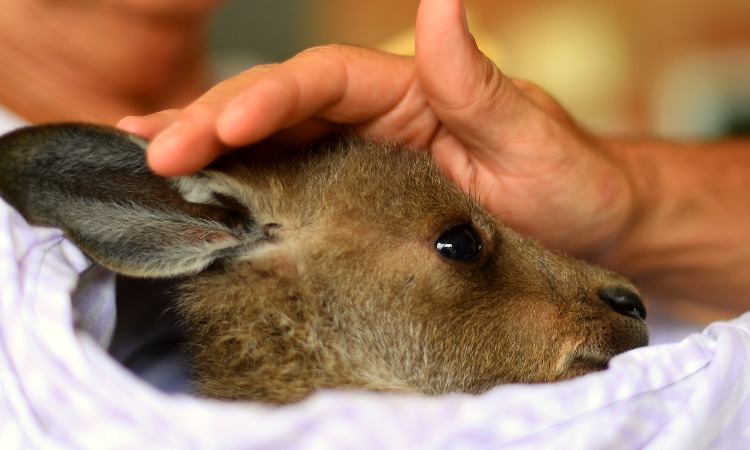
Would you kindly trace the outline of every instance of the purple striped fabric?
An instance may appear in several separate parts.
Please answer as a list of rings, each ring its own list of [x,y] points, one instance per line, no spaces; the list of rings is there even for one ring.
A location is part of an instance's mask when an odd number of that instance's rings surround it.
[[[646,347],[616,357],[609,370],[562,383],[538,385],[512,385],[499,387],[481,396],[449,395],[443,397],[324,391],[299,404],[278,408],[242,403],[228,404],[158,391],[121,367],[103,348],[111,334],[114,311],[112,276],[93,266],[59,231],[29,226],[15,211],[0,201],[0,449],[154,449],[167,448],[226,449],[305,448],[454,449],[467,448],[656,449],[750,448],[750,313],[723,323],[716,323],[678,343]]]

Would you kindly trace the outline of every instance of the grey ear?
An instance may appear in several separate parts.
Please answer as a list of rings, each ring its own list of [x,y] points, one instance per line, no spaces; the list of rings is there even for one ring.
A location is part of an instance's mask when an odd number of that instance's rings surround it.
[[[57,124],[28,127],[0,137],[0,195],[13,206],[31,223],[61,228],[67,236],[95,260],[115,271],[132,276],[165,277],[196,273],[218,258],[264,237],[248,213],[235,205],[227,207],[206,193],[209,188],[199,188],[209,180],[205,175],[176,179],[162,178],[151,173],[146,166],[144,157],[145,141],[112,128],[81,124]],[[208,204],[200,204],[185,200],[178,190],[180,185],[199,190]]]

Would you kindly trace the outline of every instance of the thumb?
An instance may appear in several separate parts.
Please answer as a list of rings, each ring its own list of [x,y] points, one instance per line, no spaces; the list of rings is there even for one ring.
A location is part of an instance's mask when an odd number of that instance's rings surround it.
[[[529,111],[529,102],[510,80],[478,48],[474,39],[469,31],[464,8],[461,0],[422,0],[418,10],[416,28],[415,56],[417,72],[422,88],[433,110],[444,125],[465,144],[480,149],[491,140],[496,147],[500,136],[488,130],[488,124],[501,135],[506,135]]]

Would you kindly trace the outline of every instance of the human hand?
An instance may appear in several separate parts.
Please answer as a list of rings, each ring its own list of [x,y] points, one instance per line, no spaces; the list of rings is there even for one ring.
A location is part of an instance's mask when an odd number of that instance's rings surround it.
[[[417,18],[416,55],[413,59],[356,47],[334,46],[312,48],[281,64],[255,67],[218,85],[183,110],[169,110],[143,118],[125,118],[119,126],[154,140],[148,152],[149,165],[162,175],[179,175],[198,170],[229,150],[268,138],[284,144],[297,144],[323,136],[336,127],[347,126],[366,136],[393,140],[428,149],[444,172],[506,223],[541,240],[544,244],[580,255],[592,254],[619,237],[629,222],[632,211],[632,182],[620,167],[617,153],[578,127],[553,98],[531,83],[509,79],[478,50],[468,30],[460,0],[422,0]]]

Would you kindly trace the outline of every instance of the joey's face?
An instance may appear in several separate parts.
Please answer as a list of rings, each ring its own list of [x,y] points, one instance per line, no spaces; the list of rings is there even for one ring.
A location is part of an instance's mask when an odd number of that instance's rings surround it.
[[[318,253],[313,266],[341,272],[337,279],[347,279],[338,302],[347,306],[331,308],[356,338],[357,345],[366,346],[379,362],[395,369],[416,390],[432,393],[455,391],[481,392],[501,383],[557,381],[605,368],[609,359],[618,353],[647,344],[644,309],[634,287],[622,276],[545,249],[500,224],[475,202],[441,177],[422,177],[415,182],[405,179],[371,195],[361,191],[361,204],[347,197],[342,203],[367,207],[350,207],[346,214],[329,217],[316,246],[335,246],[335,251]],[[429,195],[411,198],[409,193],[429,191]],[[330,208],[338,208],[335,197],[328,200]],[[393,204],[400,204],[396,214],[391,212]]]
[[[502,225],[476,202],[445,179],[424,154],[372,145],[347,152],[302,158],[302,165],[291,156],[285,163],[264,168],[262,160],[234,169],[226,184],[212,187],[252,213],[252,228],[267,233],[238,256],[201,275],[202,282],[186,304],[200,323],[208,316],[220,319],[204,339],[210,342],[204,353],[211,360],[227,347],[228,359],[240,351],[242,358],[203,380],[211,395],[285,402],[299,399],[320,388],[339,387],[432,393],[459,392],[479,393],[503,383],[555,381],[603,369],[613,355],[646,344],[645,310],[631,283],[616,274],[548,250]],[[228,388],[232,380],[241,380],[254,391]],[[222,292],[222,302],[210,301],[214,292]],[[225,331],[227,321],[232,323],[232,337]]]

